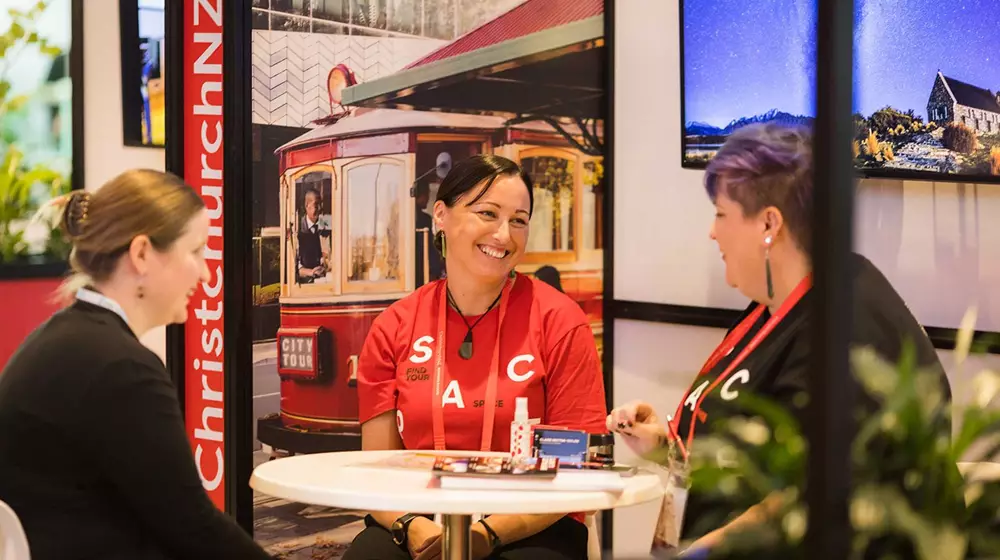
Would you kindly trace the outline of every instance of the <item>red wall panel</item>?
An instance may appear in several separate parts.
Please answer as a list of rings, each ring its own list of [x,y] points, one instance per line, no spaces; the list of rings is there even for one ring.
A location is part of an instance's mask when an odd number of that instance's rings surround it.
[[[58,278],[19,279],[0,280],[0,370],[4,366],[10,357],[28,334],[58,310],[59,306],[51,301],[62,280]]]

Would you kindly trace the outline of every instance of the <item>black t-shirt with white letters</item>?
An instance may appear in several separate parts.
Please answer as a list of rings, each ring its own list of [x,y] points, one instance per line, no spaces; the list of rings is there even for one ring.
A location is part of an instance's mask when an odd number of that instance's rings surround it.
[[[811,346],[809,318],[813,314],[811,290],[798,302],[766,337],[718,384],[714,383],[772,316],[766,309],[729,353],[718,361],[707,374],[696,377],[684,398],[676,425],[681,441],[688,442],[691,422],[695,422],[693,440],[711,434],[721,421],[745,414],[739,407],[739,395],[750,393],[783,406],[804,426],[804,395],[808,392]],[[853,315],[851,339],[854,346],[871,346],[884,360],[898,361],[906,340],[912,341],[919,365],[939,369],[946,400],[951,398],[948,383],[934,347],[925,332],[883,274],[863,256],[853,253],[850,263],[853,282]],[[688,498],[683,523],[682,540],[698,538],[742,513],[735,506],[692,492]],[[855,393],[857,403],[866,405],[870,411],[876,404],[859,389]],[[733,328],[751,315],[757,304],[753,302],[740,316]],[[844,423],[852,421],[853,415],[845,412]],[[705,399],[697,406],[698,396],[703,393]]]

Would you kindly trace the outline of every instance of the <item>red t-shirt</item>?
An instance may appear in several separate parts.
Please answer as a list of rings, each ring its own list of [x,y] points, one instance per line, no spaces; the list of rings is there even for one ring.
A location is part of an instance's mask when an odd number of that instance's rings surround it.
[[[510,425],[514,418],[515,397],[528,397],[529,417],[545,424],[596,433],[605,433],[606,404],[601,368],[594,339],[585,314],[573,300],[543,282],[519,275],[510,291],[508,306],[500,339],[499,372],[491,451],[510,451]],[[430,283],[389,307],[374,321],[358,361],[359,419],[362,423],[386,411],[396,410],[398,427],[405,449],[427,450],[434,448],[432,411],[433,381],[441,291],[439,281]],[[442,396],[446,449],[480,451],[484,419],[484,402],[498,326],[498,304],[473,328],[474,351],[471,359],[464,359],[457,354],[468,329],[458,312],[447,305],[446,354]],[[479,317],[465,317],[472,325]]]
[[[546,424],[597,433],[605,432],[606,406],[601,368],[593,336],[585,315],[576,303],[547,284],[519,275],[511,291],[501,339],[497,396],[492,445],[492,451],[509,451],[510,424],[513,420],[515,397],[528,397],[529,416]],[[432,405],[435,341],[441,281],[430,283],[389,307],[375,320],[364,345],[358,362],[359,419],[362,423],[386,411],[397,410],[397,424],[406,449],[433,449]],[[446,374],[442,401],[445,421],[446,447],[450,450],[479,450],[484,419],[483,408],[499,316],[498,304],[473,329],[474,351],[470,360],[462,359],[457,352],[467,332],[467,325],[453,308],[447,307]],[[465,317],[472,325],[479,317]]]

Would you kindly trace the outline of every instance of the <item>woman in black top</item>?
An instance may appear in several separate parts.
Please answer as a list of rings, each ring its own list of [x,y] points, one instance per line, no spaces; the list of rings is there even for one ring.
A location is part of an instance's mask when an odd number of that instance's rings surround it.
[[[750,392],[785,406],[801,419],[803,400],[797,397],[807,392],[810,360],[811,267],[809,245],[811,237],[809,219],[812,203],[811,139],[803,129],[770,124],[747,127],[733,134],[708,166],[705,177],[706,189],[717,210],[710,237],[718,243],[726,269],[726,282],[753,301],[708,360],[664,426],[650,405],[638,401],[613,410],[608,419],[609,428],[618,432],[630,447],[643,455],[669,436],[685,454],[696,438],[710,432],[718,419],[737,415],[739,394]],[[852,344],[870,347],[887,360],[897,361],[906,342],[913,344],[919,365],[938,369],[945,398],[951,400],[947,380],[930,340],[886,278],[865,258],[855,253],[850,260],[853,300]],[[680,539],[696,540],[692,548],[715,546],[734,527],[759,520],[767,512],[763,504],[742,512],[693,492],[688,497]],[[869,406],[875,405],[860,392],[858,396]],[[731,519],[719,528],[719,518]],[[845,411],[845,423],[854,416]],[[950,434],[950,427],[942,426],[943,433]]]
[[[201,197],[176,177],[155,171],[139,170],[123,173],[93,194],[76,191],[66,200],[63,227],[74,247],[70,262],[76,274],[66,283],[66,295],[76,299],[28,336],[0,375],[0,498],[11,506],[25,527],[33,560],[174,560],[262,559],[271,558],[233,520],[214,506],[203,488],[188,443],[176,391],[161,361],[137,339],[153,327],[186,320],[188,298],[209,275],[203,256],[210,223]]]

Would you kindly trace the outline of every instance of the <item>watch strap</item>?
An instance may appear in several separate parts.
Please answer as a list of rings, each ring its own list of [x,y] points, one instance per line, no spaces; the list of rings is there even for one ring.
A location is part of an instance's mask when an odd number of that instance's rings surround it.
[[[494,550],[501,546],[502,544],[501,540],[497,534],[490,525],[486,522],[485,518],[478,520],[479,524],[482,524],[488,535],[489,539],[489,543],[491,550]]]
[[[403,548],[407,548],[408,530],[409,525],[419,514],[407,513],[396,519],[392,525],[391,532],[394,543]]]

